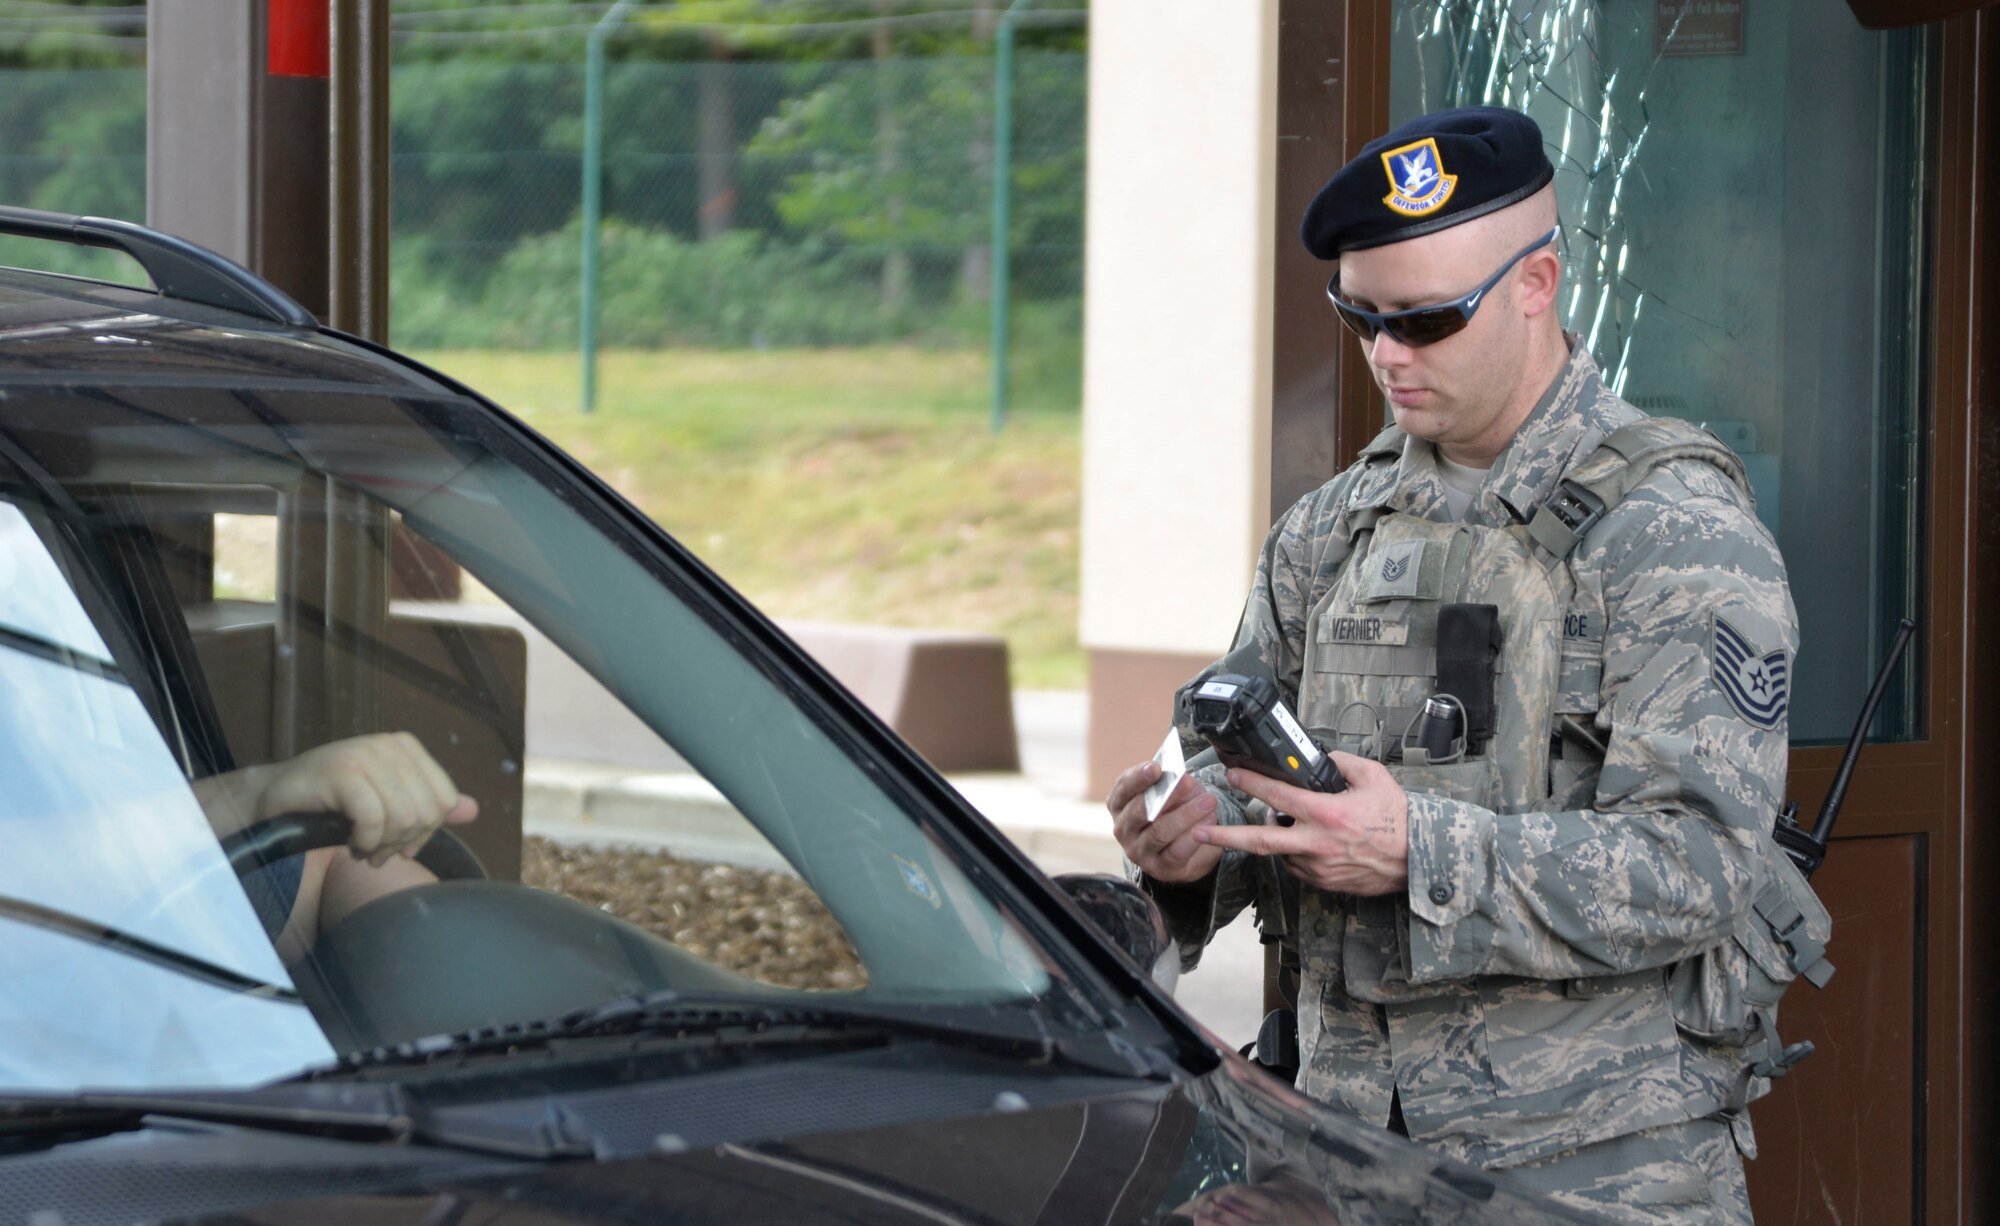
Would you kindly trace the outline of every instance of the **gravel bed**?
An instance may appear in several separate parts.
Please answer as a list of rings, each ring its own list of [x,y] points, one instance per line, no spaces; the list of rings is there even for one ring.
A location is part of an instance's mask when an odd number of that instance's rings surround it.
[[[866,986],[866,973],[840,925],[809,888],[796,878],[764,870],[680,859],[667,852],[643,848],[575,846],[528,835],[523,844],[522,882],[593,905],[730,971],[778,986],[808,990],[852,989]]]

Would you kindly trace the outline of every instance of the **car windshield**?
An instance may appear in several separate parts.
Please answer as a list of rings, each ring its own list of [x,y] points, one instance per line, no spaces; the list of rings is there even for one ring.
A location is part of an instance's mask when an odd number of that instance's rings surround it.
[[[218,389],[166,378],[124,387],[8,386],[0,400],[0,903],[0,1088],[247,1086],[319,1067],[348,1051],[548,1017],[633,993],[939,1007],[1023,1003],[1048,995],[1059,966],[852,725],[759,646],[711,585],[488,408],[449,392],[292,382]],[[300,802],[271,782],[305,763],[375,744],[391,746],[411,777],[434,768],[466,799],[399,889],[356,906],[340,905],[336,847],[302,850]],[[617,741],[618,765],[573,748]]]

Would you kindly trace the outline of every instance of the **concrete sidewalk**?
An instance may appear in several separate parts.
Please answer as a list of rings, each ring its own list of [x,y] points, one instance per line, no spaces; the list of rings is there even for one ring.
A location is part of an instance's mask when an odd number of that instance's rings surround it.
[[[750,825],[701,777],[664,761],[626,766],[533,755],[526,764],[525,832],[563,842],[610,843],[671,848],[680,854],[782,871],[788,867]],[[1014,711],[1023,767],[1022,772],[948,775],[949,783],[1050,874],[1075,871],[1120,872],[1122,860],[1101,802],[1084,799],[1087,702],[1082,693],[1029,691],[1014,695]],[[1176,996],[1191,1013],[1233,1046],[1251,1041],[1261,1015],[1262,951],[1246,918],[1217,936],[1198,970],[1183,977]]]

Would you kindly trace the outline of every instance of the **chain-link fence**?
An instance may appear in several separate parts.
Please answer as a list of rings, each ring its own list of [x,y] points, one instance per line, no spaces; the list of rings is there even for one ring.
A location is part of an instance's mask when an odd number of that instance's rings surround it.
[[[955,56],[917,59],[788,63],[612,62],[603,76],[601,341],[609,346],[831,346],[896,340],[984,344],[993,274],[994,59]],[[399,64],[394,79],[394,339],[403,346],[574,348],[583,304],[581,224],[587,75],[578,63],[440,62]],[[1017,58],[1008,266],[1028,345],[1075,340],[1080,316],[1084,76],[1083,56],[1035,53]]]
[[[0,203],[59,211],[144,220],[146,82],[142,66],[86,69],[0,69],[0,172]],[[135,263],[107,251],[59,246],[33,240],[0,238],[0,263],[143,284],[146,280]]]
[[[1068,50],[1026,47],[1013,58],[1009,195],[1002,255],[995,250],[996,5],[943,12],[900,6],[886,16],[815,25],[705,27],[696,38],[639,29],[611,37],[597,105],[602,137],[597,342],[631,348],[834,346],[904,342],[987,350],[996,262],[1002,260],[1012,303],[1011,367],[1024,398],[1075,407],[1080,373],[1085,80],[1080,10],[1038,14],[1043,29],[1072,29]],[[480,9],[399,3],[393,74],[392,340],[403,347],[574,351],[586,298],[583,197],[590,87],[587,32],[610,5],[538,6],[575,17],[560,29],[437,30],[435,16],[478,22]],[[128,66],[0,69],[0,201],[137,219],[144,216],[145,77],[139,39],[101,53]],[[107,253],[37,248],[19,261],[129,280]],[[920,18],[923,28],[894,38],[863,36]],[[636,6],[669,17],[676,6]]]

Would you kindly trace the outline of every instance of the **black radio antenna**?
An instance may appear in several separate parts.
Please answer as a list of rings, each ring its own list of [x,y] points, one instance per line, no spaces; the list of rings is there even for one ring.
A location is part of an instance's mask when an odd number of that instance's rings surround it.
[[[1871,724],[1891,678],[1915,629],[1915,622],[1908,617],[1900,619],[1896,633],[1864,703],[1813,829],[1809,833],[1796,823],[1797,802],[1788,803],[1778,816],[1773,831],[1774,838],[1808,879],[1825,859],[1830,838]]]

